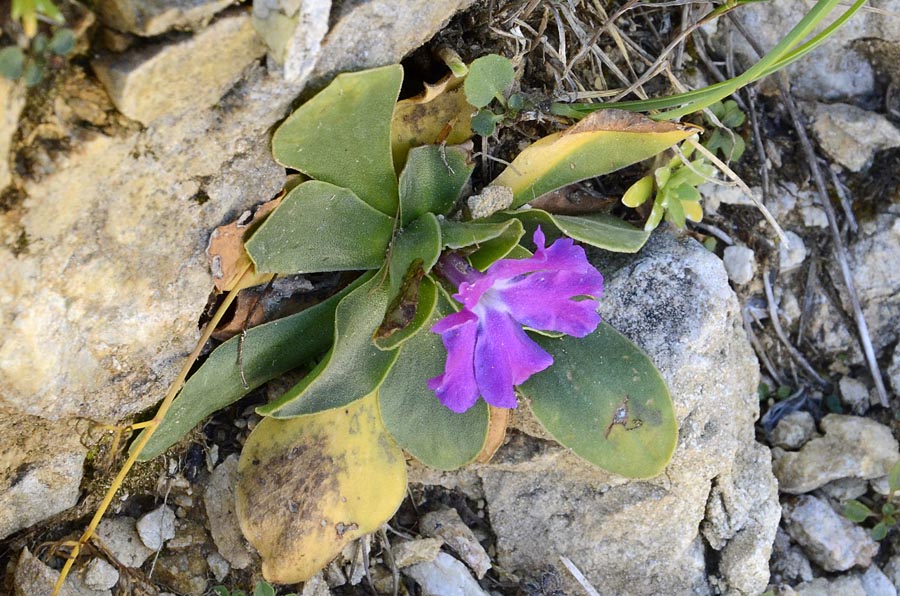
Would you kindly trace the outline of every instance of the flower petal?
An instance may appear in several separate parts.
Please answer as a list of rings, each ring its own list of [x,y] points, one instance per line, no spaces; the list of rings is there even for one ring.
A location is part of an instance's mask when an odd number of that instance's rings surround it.
[[[583,337],[594,331],[601,320],[596,311],[599,302],[592,299],[572,300],[581,296],[599,297],[602,293],[603,277],[598,271],[591,267],[584,271],[542,271],[534,273],[522,279],[498,284],[497,295],[513,317],[521,324],[535,329],[560,332],[577,337]]]
[[[507,313],[479,307],[479,325],[474,354],[475,378],[482,397],[492,406],[504,408],[516,408],[516,399],[513,386],[522,383],[535,373],[545,369],[553,363],[552,356],[539,347]]]
[[[444,373],[428,381],[428,388],[433,390],[442,404],[454,412],[461,413],[473,406],[479,397],[479,390],[476,382],[474,365],[476,338],[478,327],[477,317],[467,310],[446,316],[431,328],[432,332],[441,334],[443,343],[448,353]]]

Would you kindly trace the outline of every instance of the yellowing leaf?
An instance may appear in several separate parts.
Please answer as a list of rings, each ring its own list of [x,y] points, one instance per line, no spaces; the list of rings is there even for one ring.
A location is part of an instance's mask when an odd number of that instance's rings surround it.
[[[611,109],[595,112],[567,130],[542,138],[525,149],[491,184],[510,187],[514,193],[513,208],[518,207],[548,192],[578,181],[612,172],[657,154],[698,131],[695,126],[666,122],[656,122],[638,114]]]
[[[457,78],[451,74],[434,85],[425,84],[425,91],[418,96],[400,101],[395,105],[391,126],[391,134],[394,166],[398,173],[402,170],[410,149],[417,146],[445,143],[449,145],[461,144],[472,137],[471,124],[471,116],[475,110],[468,104],[462,85],[464,78]]]
[[[685,215],[688,220],[695,222],[701,222],[703,213],[700,203],[696,201],[682,201],[681,203],[684,209]]]
[[[384,428],[379,412],[376,392],[343,407],[293,419],[265,418],[252,432],[241,454],[236,500],[238,518],[244,535],[261,554],[263,575],[269,582],[289,584],[305,581],[327,565],[349,542],[377,529],[392,516],[404,498],[406,490],[406,464],[402,452]]]
[[[646,202],[652,195],[654,180],[653,176],[648,175],[642,178],[632,185],[624,194],[622,198],[622,203],[629,207],[634,208]]]

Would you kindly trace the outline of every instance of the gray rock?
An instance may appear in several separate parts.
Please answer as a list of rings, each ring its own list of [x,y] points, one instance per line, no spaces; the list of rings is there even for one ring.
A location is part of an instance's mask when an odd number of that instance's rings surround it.
[[[87,450],[82,444],[74,421],[54,423],[30,416],[5,414],[0,410],[0,539],[76,505],[80,494],[84,458]]]
[[[888,496],[891,492],[889,475],[885,475],[870,480],[869,483],[870,487],[878,494],[884,496]]]
[[[124,567],[135,568],[140,567],[155,551],[145,546],[141,540],[136,528],[136,522],[132,517],[105,518],[101,521],[96,530],[96,536]]]
[[[790,450],[796,450],[803,446],[815,433],[815,421],[812,415],[806,411],[797,411],[789,414],[780,420],[772,432],[771,438],[773,445]]]
[[[874,38],[893,42],[900,41],[900,22],[875,11],[869,12],[862,10],[834,33],[826,44],[787,69],[793,92],[799,96],[819,100],[831,100],[871,94],[874,90],[874,74],[868,62],[850,48],[852,40],[863,38]],[[755,40],[767,51],[774,47],[806,13],[812,5],[805,2],[774,2],[750,5],[747,10],[736,11],[735,15],[753,35]],[[723,18],[717,21],[719,29],[717,40],[725,46],[725,34],[732,34],[735,51],[746,65],[757,61],[757,56],[740,34]],[[894,0],[873,0],[870,4],[871,8],[886,10],[889,14],[895,9]],[[774,81],[768,81],[769,86],[774,85]],[[839,7],[836,14],[843,12]]]
[[[175,513],[167,505],[163,505],[158,508],[146,514],[139,519],[136,525],[137,530],[144,545],[153,550],[157,551],[161,549],[165,542],[175,536]]]
[[[785,273],[793,270],[799,267],[807,257],[807,251],[803,239],[793,231],[787,230],[785,234],[787,241],[779,244],[779,267],[781,272]]]
[[[883,572],[897,590],[900,591],[900,554],[894,554],[883,567]]]
[[[303,584],[303,588],[299,596],[331,596],[331,592],[328,584],[321,573],[314,576]]]
[[[165,115],[175,115],[185,111],[205,109],[216,103],[241,76],[245,68],[264,53],[264,47],[256,35],[249,16],[242,12],[231,12],[189,38],[173,43],[144,46],[120,55],[107,56],[93,61],[92,66],[118,109],[125,115],[146,125]]]
[[[895,395],[900,396],[900,343],[895,347],[890,364],[887,370],[890,385],[893,389]]]
[[[867,596],[897,596],[897,590],[889,578],[876,566],[872,564],[861,576],[861,580]]]
[[[797,545],[793,544],[790,538],[780,527],[776,533],[771,560],[771,574],[770,582],[775,583],[793,583],[813,580],[813,573],[809,560],[802,550]]]
[[[730,246],[725,248],[723,256],[724,265],[729,278],[734,283],[740,285],[750,282],[753,278],[756,268],[756,263],[754,251],[744,246]]]
[[[870,397],[869,390],[866,385],[857,379],[847,376],[843,376],[838,383],[842,401],[855,415],[862,415],[869,409],[870,403]]]
[[[618,272],[602,266],[607,282],[601,313],[608,322],[641,345],[661,371],[670,388],[680,426],[678,447],[665,473],[655,479],[632,481],[591,467],[564,449],[520,433],[512,435],[490,464],[476,467],[497,541],[496,565],[508,570],[532,571],[554,565],[563,579],[571,577],[558,560],[559,554],[570,558],[594,586],[602,586],[606,592],[634,594],[711,593],[704,555],[706,541],[722,553],[719,583],[735,594],[757,594],[765,590],[768,574],[768,562],[780,512],[767,449],[754,442],[753,422],[758,415],[758,367],[740,323],[740,308],[728,282],[721,261],[692,240],[677,241],[666,233],[656,233],[638,257],[630,257]],[[447,473],[428,477],[431,481],[449,483]],[[566,591],[580,594],[578,585],[567,579]],[[466,470],[459,484],[467,486]],[[516,417],[528,411],[520,407]]]
[[[855,499],[867,493],[869,488],[869,483],[865,480],[857,478],[845,478],[832,481],[822,486],[820,490],[829,497],[838,502],[843,502],[850,499]]]
[[[443,544],[443,540],[439,538],[425,538],[421,539],[417,539],[392,545],[392,551],[395,563],[398,568],[403,568],[415,564],[423,562],[433,561],[440,551]]]
[[[59,572],[51,568],[32,555],[28,549],[24,547],[17,561],[13,577],[14,596],[28,596],[49,595],[59,576]],[[58,596],[111,596],[110,590],[96,590],[89,587],[83,582],[79,574],[73,573],[67,577]]]
[[[12,140],[17,128],[17,124],[21,113],[25,105],[26,93],[25,85],[20,82],[14,82],[0,76],[0,192],[11,183],[10,163],[11,157],[10,152]]]
[[[774,461],[773,470],[778,478],[780,491],[792,494],[806,493],[822,486],[830,481],[845,478],[871,479],[885,475],[900,457],[897,441],[893,438],[890,428],[869,419],[851,416],[829,414],[820,423],[825,436],[813,439],[796,452],[784,452]]]
[[[423,596],[488,596],[487,592],[483,590],[471,575],[466,566],[460,561],[445,553],[439,553],[433,561],[419,563],[403,569],[402,573],[416,581],[422,589]]]
[[[252,560],[248,546],[241,532],[235,509],[235,489],[237,477],[238,456],[231,455],[211,473],[204,496],[204,502],[213,540],[220,554],[236,569],[244,569],[250,565]]]
[[[795,586],[796,596],[869,596],[866,591],[860,576],[856,574],[851,574],[837,577],[831,580],[824,578],[816,578],[808,582]]]
[[[173,553],[165,552],[156,559],[154,579],[177,593],[189,596],[201,596],[205,593],[208,586],[207,576],[210,570],[205,556],[198,550],[183,550]]]
[[[223,581],[230,571],[231,567],[227,560],[218,552],[212,552],[206,556],[207,563],[211,572],[218,582]]]
[[[784,526],[786,531],[797,544],[802,547],[812,561],[828,571],[844,571],[854,566],[867,567],[878,551],[880,545],[871,538],[866,530],[856,525],[832,509],[825,501],[809,495],[803,495],[795,500],[786,502],[784,506]]]
[[[95,558],[90,561],[86,567],[83,574],[83,579],[86,586],[95,590],[110,590],[117,584],[120,575],[118,570],[107,561],[99,558]]]
[[[219,12],[236,1],[234,0],[106,0],[95,5],[98,16],[103,23],[118,30],[132,33],[143,36],[155,36],[174,29],[197,29],[204,26]]]
[[[466,526],[455,509],[443,508],[437,511],[430,512],[422,516],[419,524],[421,533],[427,537],[437,537],[456,552],[459,557],[474,571],[477,578],[481,579],[491,567],[490,559],[470,528]]]
[[[834,104],[816,103],[811,107],[813,116],[812,129],[822,148],[831,158],[851,171],[860,172],[870,163],[876,152],[900,146],[900,131],[884,116],[847,104],[838,103]]]
[[[861,222],[859,234],[849,245],[847,251],[848,261],[875,351],[879,352],[900,339],[900,267],[895,266],[900,260],[900,204],[887,202],[885,208],[873,219]],[[851,312],[849,299],[844,291],[843,283],[837,285],[846,312]],[[830,263],[830,273],[834,279],[841,279],[838,263]]]
[[[276,64],[280,66],[282,77],[288,81],[302,81],[311,73],[319,56],[322,42],[328,30],[331,0],[305,2],[294,0],[253,0],[253,25],[269,49],[269,55]]]

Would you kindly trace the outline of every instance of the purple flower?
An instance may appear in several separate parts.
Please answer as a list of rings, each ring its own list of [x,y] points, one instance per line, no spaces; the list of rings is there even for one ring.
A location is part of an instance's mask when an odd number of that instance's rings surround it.
[[[434,325],[430,331],[441,335],[448,354],[443,374],[428,381],[428,387],[435,392],[440,402],[454,412],[463,412],[473,406],[480,395],[490,405],[503,408],[516,408],[514,387],[552,364],[553,358],[526,334],[522,327],[583,337],[595,330],[600,320],[596,310],[603,285],[602,275],[587,261],[584,250],[568,238],[560,238],[548,248],[539,227],[534,234],[536,252],[532,257],[520,260],[504,259],[496,261],[483,274],[473,269],[459,256],[451,254],[442,258],[439,271],[459,288],[454,298],[462,304],[462,310],[447,316]]]

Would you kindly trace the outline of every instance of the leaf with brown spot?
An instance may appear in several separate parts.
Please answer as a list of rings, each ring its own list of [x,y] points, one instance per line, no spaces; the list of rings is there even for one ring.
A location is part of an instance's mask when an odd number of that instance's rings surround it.
[[[471,129],[471,117],[474,110],[467,101],[462,84],[465,78],[456,78],[452,74],[433,85],[426,84],[424,92],[420,95],[397,102],[393,114],[391,130],[393,157],[395,169],[400,172],[406,162],[407,154],[411,148],[418,146],[445,143],[451,145],[461,144],[473,136]]]
[[[406,464],[402,452],[385,429],[380,416],[376,392],[366,397],[343,407],[291,419],[264,418],[251,434],[241,454],[236,500],[238,518],[244,535],[261,554],[263,575],[269,582],[289,584],[305,581],[323,568],[350,542],[377,529],[393,515],[406,495]]]
[[[253,213],[246,211],[235,221],[217,228],[210,237],[207,253],[217,292],[223,292],[231,290],[252,263],[244,247],[244,242],[261,222],[280,204],[283,195],[259,205]],[[243,288],[265,283],[271,279],[272,274],[264,274],[240,281]]]

